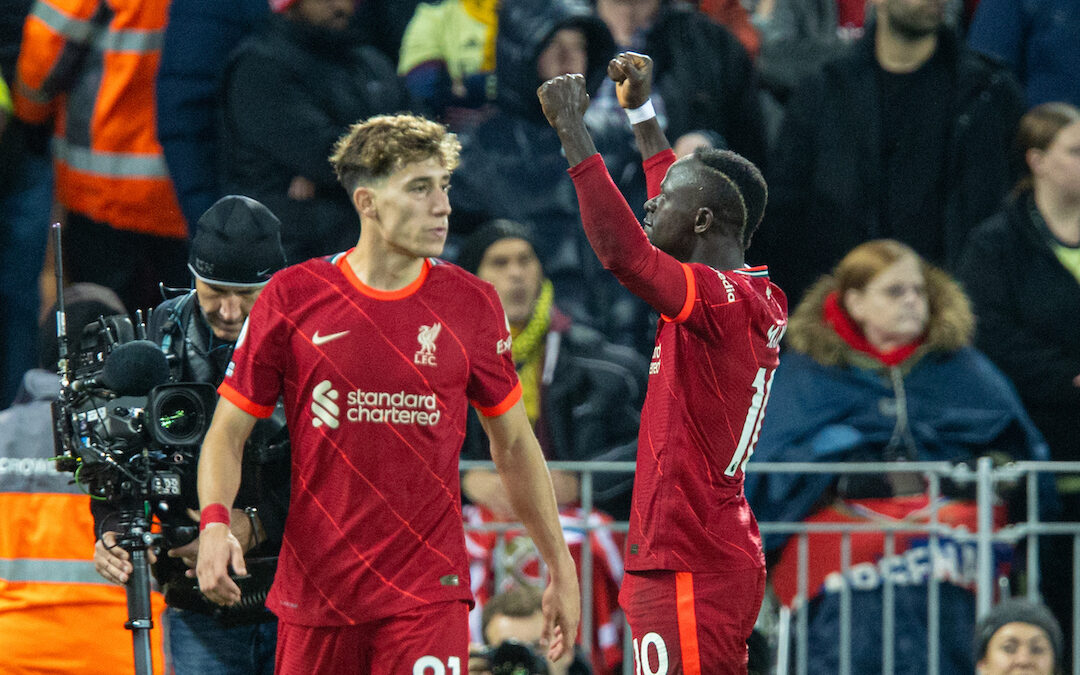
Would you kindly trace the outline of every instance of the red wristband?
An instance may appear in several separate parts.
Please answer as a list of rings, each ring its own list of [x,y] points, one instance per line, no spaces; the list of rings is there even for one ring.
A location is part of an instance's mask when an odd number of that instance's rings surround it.
[[[209,524],[220,523],[230,525],[230,511],[227,507],[220,503],[212,503],[201,509],[200,524],[200,531],[204,530]]]

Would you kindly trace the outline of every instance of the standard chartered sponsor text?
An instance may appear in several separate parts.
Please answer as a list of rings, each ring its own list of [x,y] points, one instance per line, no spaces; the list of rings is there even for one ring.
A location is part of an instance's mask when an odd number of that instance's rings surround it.
[[[402,391],[394,393],[357,390],[348,392],[347,401],[347,419],[352,422],[362,422],[385,423],[404,425],[413,424],[425,426],[433,426],[439,423],[441,415],[435,394],[419,394]]]

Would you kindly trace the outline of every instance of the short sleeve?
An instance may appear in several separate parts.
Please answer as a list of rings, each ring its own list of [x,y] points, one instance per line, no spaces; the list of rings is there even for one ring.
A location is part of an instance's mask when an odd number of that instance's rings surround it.
[[[219,394],[250,414],[261,418],[270,417],[283,388],[285,364],[291,362],[286,353],[290,323],[286,319],[279,285],[272,279],[255,303],[242,329],[224,379],[218,389]]]
[[[470,367],[467,395],[470,402],[479,413],[487,417],[498,416],[510,409],[521,398],[521,388],[512,358],[511,349],[512,342],[507,319],[495,290],[488,283],[482,287],[482,297],[478,305],[475,327],[475,337],[469,357]]]

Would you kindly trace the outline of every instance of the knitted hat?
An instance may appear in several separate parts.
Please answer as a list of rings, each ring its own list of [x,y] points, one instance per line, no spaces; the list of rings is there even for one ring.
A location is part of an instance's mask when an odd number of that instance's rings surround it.
[[[269,0],[269,4],[271,11],[278,13],[286,12],[297,0]]]
[[[197,278],[206,283],[250,287],[261,286],[268,282],[272,274],[285,266],[286,262],[280,236],[281,224],[277,217],[258,201],[240,195],[229,195],[222,198],[207,210],[198,220],[196,235],[191,243],[188,267]]]
[[[476,273],[488,249],[495,243],[503,239],[512,238],[522,239],[526,241],[536,249],[534,238],[531,230],[527,225],[506,219],[496,219],[485,223],[472,233],[462,244],[457,263],[472,274]]]
[[[1015,622],[1030,624],[1041,628],[1046,634],[1053,649],[1056,664],[1061,664],[1064,654],[1064,643],[1063,634],[1059,624],[1053,615],[1045,606],[1020,598],[1010,598],[1000,603],[978,622],[975,631],[974,654],[976,663],[985,657],[988,644],[995,633],[1004,625]]]

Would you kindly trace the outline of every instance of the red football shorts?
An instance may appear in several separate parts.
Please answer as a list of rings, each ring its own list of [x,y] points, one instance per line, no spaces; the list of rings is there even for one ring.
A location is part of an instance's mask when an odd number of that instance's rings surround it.
[[[755,624],[764,594],[766,573],[764,567],[741,571],[713,574],[665,571],[625,572],[619,599],[631,628],[635,661],[635,673],[642,675],[664,675],[680,673],[687,675],[746,675],[748,654],[746,641]]]
[[[275,672],[279,675],[310,675],[314,673],[333,673],[337,675],[387,675],[405,673],[420,675],[456,675],[468,671],[468,604],[462,600],[437,604],[378,621],[350,626],[313,627],[278,622]]]

